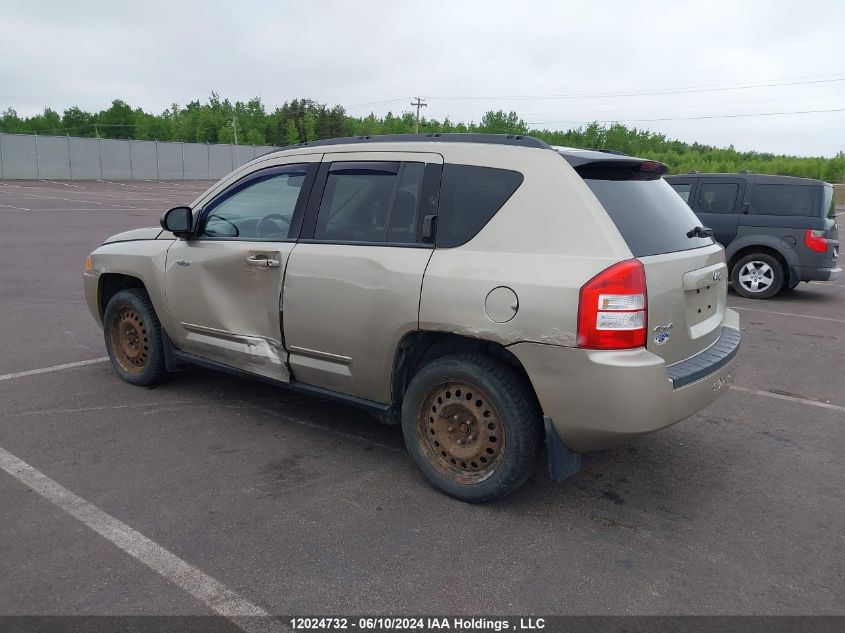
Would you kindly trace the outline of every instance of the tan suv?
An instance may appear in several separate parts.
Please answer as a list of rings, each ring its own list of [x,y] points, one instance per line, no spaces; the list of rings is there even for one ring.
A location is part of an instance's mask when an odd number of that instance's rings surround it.
[[[490,501],[515,489],[531,474],[545,437],[552,479],[562,479],[578,470],[581,452],[605,448],[667,426],[697,412],[723,394],[733,378],[740,337],[738,315],[725,307],[727,274],[724,251],[661,176],[667,168],[660,163],[608,153],[554,148],[530,136],[434,135],[353,138],[314,142],[264,155],[222,179],[188,207],[172,208],[161,217],[162,229],[143,229],[115,235],[90,255],[84,277],[87,300],[94,317],[103,325],[107,349],[117,373],[132,384],[150,385],[183,365],[200,365],[252,377],[363,407],[388,423],[401,423],[409,453],[427,478],[442,491],[466,501]]]

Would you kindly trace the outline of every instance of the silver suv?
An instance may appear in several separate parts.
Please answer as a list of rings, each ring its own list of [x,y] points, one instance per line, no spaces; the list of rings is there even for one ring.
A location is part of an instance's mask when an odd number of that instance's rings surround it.
[[[150,385],[184,365],[199,365],[248,376],[362,407],[389,423],[401,423],[409,453],[429,481],[446,493],[472,503],[496,499],[517,488],[532,472],[545,437],[552,479],[560,480],[579,470],[581,452],[605,448],[673,424],[715,401],[732,381],[740,339],[738,314],[726,308],[727,271],[724,251],[662,177],[667,168],[660,163],[602,152],[553,148],[531,136],[433,135],[352,138],[314,142],[264,155],[219,181],[191,205],[166,211],[159,227],[115,235],[89,256],[84,277],[88,305],[104,330],[106,346],[117,374],[133,384]]]

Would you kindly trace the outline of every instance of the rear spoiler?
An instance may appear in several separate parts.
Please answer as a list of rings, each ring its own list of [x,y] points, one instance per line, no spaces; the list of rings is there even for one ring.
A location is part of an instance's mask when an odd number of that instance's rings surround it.
[[[579,175],[584,179],[599,180],[634,181],[657,180],[668,171],[668,166],[659,162],[636,159],[632,160],[617,160],[583,161],[578,164],[569,161]]]
[[[612,180],[654,180],[658,179],[669,171],[668,166],[661,162],[618,154],[584,150],[576,150],[572,151],[559,151],[560,155],[585,179]]]

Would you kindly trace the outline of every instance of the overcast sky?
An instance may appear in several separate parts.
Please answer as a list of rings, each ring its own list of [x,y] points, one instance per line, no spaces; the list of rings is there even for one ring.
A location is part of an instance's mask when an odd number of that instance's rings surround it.
[[[805,155],[832,155],[845,149],[845,0],[691,2],[513,1],[414,0],[178,2],[4,0],[0,18],[0,110],[9,106],[28,116],[48,106],[60,111],[72,105],[100,111],[116,97],[152,112],[216,93],[237,101],[259,95],[268,108],[299,96],[345,106],[351,115],[408,110],[411,96],[427,97],[426,116],[470,122],[491,109],[515,110],[523,120],[540,127],[565,129],[590,120],[619,121],[661,132],[678,139],[741,149]],[[724,118],[693,117],[838,109],[838,112]]]

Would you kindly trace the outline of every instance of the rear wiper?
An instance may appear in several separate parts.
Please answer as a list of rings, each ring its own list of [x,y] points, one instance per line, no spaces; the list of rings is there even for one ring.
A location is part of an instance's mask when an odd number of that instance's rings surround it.
[[[689,238],[698,237],[702,238],[707,237],[713,237],[713,229],[708,227],[697,226],[692,229],[685,234]]]

